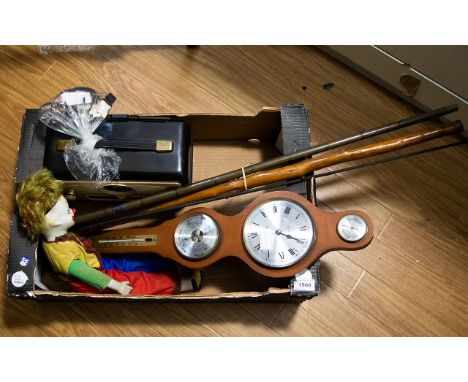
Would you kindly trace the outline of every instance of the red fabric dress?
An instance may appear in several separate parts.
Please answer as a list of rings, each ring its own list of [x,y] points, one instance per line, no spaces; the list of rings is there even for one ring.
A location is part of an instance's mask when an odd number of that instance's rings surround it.
[[[119,282],[128,281],[133,288],[129,295],[170,295],[174,294],[176,284],[174,280],[168,272],[155,272],[133,271],[124,271],[116,269],[104,269],[100,260],[101,266],[99,270],[108,275],[112,278]],[[104,294],[113,294],[117,292],[107,288],[102,291],[76,279],[66,281],[74,291],[81,293]],[[86,252],[94,254],[100,261],[97,251],[93,248],[89,239],[82,237],[75,237],[71,234],[69,240],[74,240],[85,248]]]

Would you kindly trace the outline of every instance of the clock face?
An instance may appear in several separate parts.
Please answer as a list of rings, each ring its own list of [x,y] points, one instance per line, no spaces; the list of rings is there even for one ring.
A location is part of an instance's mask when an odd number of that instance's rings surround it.
[[[179,254],[188,259],[194,261],[203,259],[212,254],[219,244],[219,229],[217,224],[211,217],[206,214],[201,213],[197,213],[187,217],[178,224],[174,233],[174,243]]]
[[[261,204],[254,208],[247,217],[244,223],[243,230],[243,242],[246,249],[252,258],[263,265],[275,268],[284,268],[296,263],[309,253],[315,239],[315,233],[314,224],[308,212],[304,208],[294,201],[286,199],[272,199]]]
[[[337,225],[337,232],[340,237],[344,240],[350,242],[356,242],[364,238],[367,232],[367,223],[361,216],[349,214],[342,217],[339,221]]]

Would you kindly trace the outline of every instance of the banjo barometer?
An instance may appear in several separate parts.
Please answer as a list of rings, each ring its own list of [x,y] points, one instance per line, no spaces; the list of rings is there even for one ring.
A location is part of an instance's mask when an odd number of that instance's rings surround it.
[[[370,243],[373,233],[371,220],[365,212],[355,210],[336,212],[327,212],[320,209],[304,198],[292,192],[286,191],[277,191],[264,194],[253,200],[240,214],[232,216],[223,215],[212,209],[201,207],[187,211],[173,219],[154,227],[110,230],[92,238],[94,247],[102,253],[154,253],[192,269],[202,269],[226,257],[237,257],[256,272],[269,277],[289,277],[305,269],[325,253],[334,250],[355,250],[363,248]]]

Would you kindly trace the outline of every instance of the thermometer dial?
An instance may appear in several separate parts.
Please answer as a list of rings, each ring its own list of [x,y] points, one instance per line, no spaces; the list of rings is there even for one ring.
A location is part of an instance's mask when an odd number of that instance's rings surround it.
[[[203,259],[211,255],[217,247],[219,243],[219,228],[217,224],[209,215],[201,213],[197,213],[188,216],[179,223],[176,228],[174,234],[174,244],[179,254],[184,258],[195,261]]]
[[[299,261],[308,254],[315,240],[315,231],[314,224],[307,210],[296,202],[286,199],[274,199],[264,202],[253,209],[244,222],[243,231],[243,243],[250,256],[259,263],[266,266],[274,268],[283,268],[288,267]]]
[[[344,240],[348,242],[356,242],[364,238],[366,234],[368,229],[366,221],[361,217],[357,215],[352,214],[343,216],[338,222],[337,225],[337,232],[340,237]]]

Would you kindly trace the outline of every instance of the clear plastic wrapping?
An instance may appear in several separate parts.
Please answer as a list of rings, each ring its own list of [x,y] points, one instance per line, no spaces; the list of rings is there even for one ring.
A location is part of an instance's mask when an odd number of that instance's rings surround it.
[[[101,182],[119,178],[119,168],[121,159],[113,149],[95,148],[95,144],[103,138],[93,133],[107,115],[115,98],[112,94],[100,95],[90,88],[81,88],[66,89],[60,93],[49,103],[41,107],[40,120],[50,128],[73,137],[65,147],[64,154],[65,163],[74,177],[79,180],[92,180]]]

